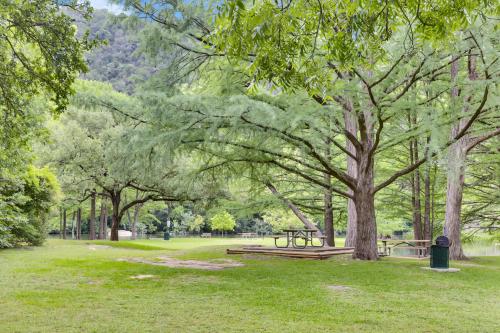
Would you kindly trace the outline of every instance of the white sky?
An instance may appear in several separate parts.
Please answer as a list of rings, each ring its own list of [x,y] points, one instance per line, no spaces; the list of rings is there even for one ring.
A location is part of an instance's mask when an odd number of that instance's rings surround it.
[[[90,0],[91,5],[95,8],[98,9],[107,9],[112,12],[114,13],[118,13],[122,12],[122,11],[121,7],[115,4],[110,4],[109,5],[108,0]]]

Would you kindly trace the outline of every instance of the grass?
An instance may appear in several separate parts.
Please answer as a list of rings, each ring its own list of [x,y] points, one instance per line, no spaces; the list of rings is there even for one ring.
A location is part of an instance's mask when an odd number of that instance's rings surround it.
[[[0,250],[0,332],[404,332],[500,332],[500,295],[498,284],[500,277],[500,257],[482,257],[463,263],[451,263],[462,270],[458,273],[450,274],[430,272],[420,269],[427,261],[385,258],[376,262],[353,261],[345,255],[322,261],[250,256],[231,256],[231,258],[245,263],[245,267],[227,269],[222,271],[204,271],[192,269],[180,269],[115,261],[119,258],[136,257],[154,258],[163,255],[194,259],[228,258],[223,251],[231,244],[261,243],[262,240],[214,239],[174,239],[167,242],[160,240],[148,240],[113,243],[109,242],[92,242],[110,246],[89,248],[89,242],[52,240],[40,248]],[[129,277],[141,274],[155,275],[154,279],[134,280]],[[328,289],[330,285],[348,286],[350,290],[340,291]]]

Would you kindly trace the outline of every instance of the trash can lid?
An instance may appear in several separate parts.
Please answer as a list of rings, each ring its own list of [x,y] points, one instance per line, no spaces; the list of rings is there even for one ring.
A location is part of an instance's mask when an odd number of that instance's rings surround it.
[[[450,241],[448,237],[444,236],[440,236],[436,238],[436,245],[442,247],[449,247],[450,245]]]

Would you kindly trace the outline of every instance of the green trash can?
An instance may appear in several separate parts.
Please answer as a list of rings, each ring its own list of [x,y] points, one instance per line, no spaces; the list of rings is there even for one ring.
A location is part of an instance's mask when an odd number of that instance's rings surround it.
[[[430,268],[446,269],[450,268],[449,267],[449,245],[450,243],[448,238],[444,236],[441,236],[436,239],[436,245],[431,245],[430,258]]]
[[[164,236],[163,239],[165,240],[169,240],[170,238],[170,233],[168,232],[164,232]]]

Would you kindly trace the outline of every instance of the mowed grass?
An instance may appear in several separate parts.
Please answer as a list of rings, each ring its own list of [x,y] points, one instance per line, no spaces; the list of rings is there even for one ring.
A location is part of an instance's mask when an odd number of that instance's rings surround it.
[[[258,256],[227,256],[224,251],[228,246],[261,243],[271,244],[272,240],[202,239],[186,239],[133,241],[116,243],[111,247],[96,246],[87,241],[68,241],[52,240],[40,248],[0,250],[0,332],[276,332],[500,332],[500,257],[483,257],[451,265],[462,270],[458,273],[437,273],[420,269],[427,261],[387,258],[374,262],[353,261],[346,255],[322,261],[278,258]],[[216,258],[229,258],[243,262],[246,266],[216,271],[176,268],[116,261],[120,258],[154,258],[165,255],[187,259],[210,260]],[[137,280],[130,277],[145,274],[155,275],[152,279]],[[347,286],[350,290],[332,290],[327,286]],[[109,245],[109,242],[93,242],[99,245]]]

